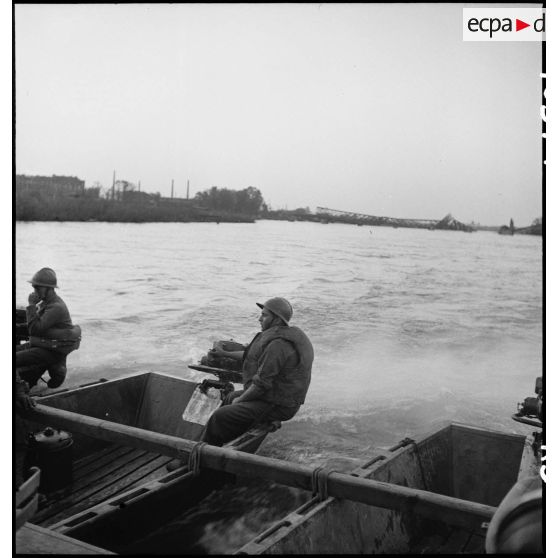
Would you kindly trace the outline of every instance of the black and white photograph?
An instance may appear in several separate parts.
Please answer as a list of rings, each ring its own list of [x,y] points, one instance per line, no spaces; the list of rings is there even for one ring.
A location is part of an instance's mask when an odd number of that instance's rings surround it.
[[[546,550],[546,407],[548,347],[546,220],[552,194],[546,190],[546,14],[543,2],[469,3],[12,3],[12,301],[13,305],[12,554],[226,555],[231,554],[544,554]]]

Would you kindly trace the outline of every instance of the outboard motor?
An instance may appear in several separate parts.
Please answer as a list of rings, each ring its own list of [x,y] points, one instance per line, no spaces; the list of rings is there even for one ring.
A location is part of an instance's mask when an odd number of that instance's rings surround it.
[[[212,374],[218,377],[220,381],[227,383],[231,382],[240,384],[243,383],[242,372],[242,361],[224,356],[217,356],[215,349],[220,349],[234,352],[241,351],[245,351],[246,346],[232,340],[223,340],[214,342],[213,347],[200,360],[199,364],[191,364],[187,366],[192,369]],[[225,392],[222,397],[226,396]]]
[[[214,349],[219,348],[226,351],[244,351],[246,346],[232,340],[215,341],[213,348],[208,351],[207,355],[203,356],[200,362],[201,365],[235,371],[239,371],[241,368],[241,362],[227,357],[219,357],[215,355]]]
[[[535,392],[538,397],[526,397],[522,403],[518,403],[518,412],[511,417],[518,422],[541,428],[543,427],[543,386],[542,377],[537,377],[535,387]]]

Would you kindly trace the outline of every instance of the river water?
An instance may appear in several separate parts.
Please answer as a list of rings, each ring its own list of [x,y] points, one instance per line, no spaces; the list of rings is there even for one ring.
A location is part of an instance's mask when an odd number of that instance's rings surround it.
[[[80,350],[68,356],[68,386],[145,371],[159,371],[183,377],[199,377],[186,366],[199,360],[218,338],[249,342],[259,328],[257,303],[276,295],[288,298],[294,307],[293,324],[302,328],[312,340],[316,354],[310,391],[300,413],[263,444],[260,454],[315,465],[333,457],[365,458],[373,447],[388,447],[407,436],[420,436],[449,420],[525,434],[530,429],[511,420],[518,402],[534,394],[535,378],[542,373],[542,239],[530,236],[503,236],[490,232],[471,233],[299,222],[258,221],[254,224],[176,223],[136,224],[86,223],[16,223],[16,304],[25,305],[30,288],[26,281],[43,265],[57,270],[61,295],[84,334]]]

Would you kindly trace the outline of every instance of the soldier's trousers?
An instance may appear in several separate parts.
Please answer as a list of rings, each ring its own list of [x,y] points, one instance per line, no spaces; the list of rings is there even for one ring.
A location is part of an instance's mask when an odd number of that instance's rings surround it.
[[[289,407],[278,406],[266,401],[254,400],[232,404],[226,404],[234,398],[229,397],[227,401],[211,415],[205,428],[201,440],[212,445],[219,446],[231,441],[259,423],[275,421],[285,421],[291,419],[301,406]],[[237,392],[239,396],[243,392]]]

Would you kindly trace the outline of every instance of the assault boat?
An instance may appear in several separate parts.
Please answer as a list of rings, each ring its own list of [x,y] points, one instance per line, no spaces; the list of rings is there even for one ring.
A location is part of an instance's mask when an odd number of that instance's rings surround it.
[[[392,488],[392,495],[387,489],[385,497],[377,496],[377,503],[366,503],[333,497],[326,492],[317,494],[297,509],[286,515],[238,550],[236,554],[455,554],[485,553],[487,533],[491,521],[505,497],[516,484],[528,482],[529,496],[528,520],[542,544],[542,490],[538,469],[540,465],[533,437],[511,434],[452,422],[417,440],[406,439],[388,449],[368,456],[363,463],[347,471],[352,478],[379,482]],[[501,540],[502,527],[497,528],[491,540]],[[429,502],[423,501],[425,493],[433,497]],[[513,505],[507,515],[518,510]]]
[[[540,433],[526,436],[451,422],[417,440],[406,438],[391,448],[340,463],[327,462],[316,468],[253,454],[277,424],[261,424],[222,448],[199,443],[205,421],[221,401],[216,392],[229,391],[239,372],[218,368],[212,359],[192,368],[220,376],[218,381],[207,379],[200,383],[152,372],[66,389],[41,397],[32,414],[36,445],[34,464],[40,468],[40,487],[36,468],[16,497],[18,527],[25,521],[16,536],[16,553],[145,553],[143,541],[231,481],[242,483],[255,477],[296,489],[304,502],[254,537],[226,550],[230,554],[399,553],[478,553],[488,547],[487,528],[492,544],[505,544],[510,530],[541,541]],[[541,428],[542,384],[536,383],[537,398],[528,398],[513,420]],[[180,458],[184,465],[169,473],[166,466],[172,459]],[[184,553],[181,548],[165,548],[164,554]],[[518,506],[510,496],[520,486]],[[37,490],[46,498],[38,507]]]
[[[343,499],[328,494],[327,478],[333,468],[326,465],[315,478],[323,477],[321,486],[317,481],[313,497],[297,509],[286,515],[239,549],[235,554],[385,554],[535,553],[543,553],[542,433],[544,412],[543,407],[543,378],[538,377],[535,384],[536,397],[526,397],[511,418],[515,421],[538,429],[527,435],[503,432],[449,421],[434,432],[415,440],[407,438],[385,451],[377,451],[355,466],[345,466],[347,473],[356,479],[367,479],[383,487],[384,492],[369,499],[352,498],[347,493]],[[362,491],[370,489],[362,484]]]
[[[216,393],[224,382],[207,379],[201,383],[157,373],[149,372],[112,380],[103,380],[71,389],[63,389],[36,399],[38,403],[30,417],[30,426],[35,433],[30,454],[32,463],[40,469],[40,486],[34,488],[43,494],[43,501],[29,521],[17,534],[15,550],[19,553],[42,553],[39,547],[59,534],[66,543],[69,537],[89,542],[96,547],[116,547],[120,549],[148,530],[156,529],[173,517],[187,509],[221,484],[227,477],[215,475],[201,479],[186,462],[189,454],[184,451],[168,451],[167,442],[174,440],[191,448],[196,444],[211,413],[221,403]],[[228,452],[254,452],[269,433],[279,427],[279,423],[262,423],[226,445]],[[184,465],[169,473],[167,466],[173,458],[184,458]],[[65,547],[62,541],[55,549],[62,554]],[[27,494],[29,487],[25,486],[17,492]],[[40,542],[33,546],[37,536]]]
[[[414,440],[407,438],[390,448],[365,455],[357,464],[354,459],[315,468],[247,453],[255,450],[268,432],[252,432],[223,449],[195,443],[201,425],[180,423],[171,409],[180,409],[186,396],[196,388],[191,383],[151,373],[127,379],[99,383],[43,398],[35,413],[46,422],[74,432],[73,482],[30,519],[32,528],[48,528],[48,534],[93,547],[99,552],[142,553],[141,540],[160,526],[167,524],[224,482],[217,472],[228,473],[228,480],[259,478],[298,489],[305,500],[255,537],[227,550],[232,554],[411,553],[478,553],[487,547],[487,533],[500,513],[491,541],[505,541],[506,529],[524,534],[527,525],[527,537],[541,537],[542,491],[540,484],[540,434],[520,435],[449,422],[430,434]],[[517,485],[529,480],[530,493],[521,492],[520,505],[505,504]],[[189,463],[170,474],[163,468],[170,458],[181,456]],[[72,410],[89,406],[86,414],[75,414]],[[181,548],[166,549],[165,553],[181,553]],[[30,551],[22,544],[17,552]],[[522,523],[516,529],[517,516]]]

